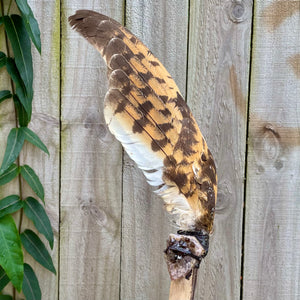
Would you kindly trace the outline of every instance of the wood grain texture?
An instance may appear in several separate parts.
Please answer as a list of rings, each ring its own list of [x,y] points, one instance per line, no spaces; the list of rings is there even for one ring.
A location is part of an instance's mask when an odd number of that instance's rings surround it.
[[[78,1],[62,1],[62,38],[64,42],[62,46],[62,111],[61,120],[62,124],[61,181],[61,235],[60,268],[60,299],[119,299],[120,249],[121,199],[122,196],[121,183],[122,162],[121,157],[121,146],[113,138],[106,127],[102,110],[104,97],[107,90],[106,67],[104,62],[98,52],[77,33],[70,28],[67,18],[80,8],[92,9],[108,15],[122,22],[122,1]]]
[[[42,57],[33,49],[35,95],[31,127],[49,147],[50,157],[26,143],[20,162],[33,166],[45,186],[46,204],[55,235],[55,247],[52,254],[59,276],[55,276],[38,265],[27,255],[25,260],[31,263],[39,277],[44,299],[105,299],[168,299],[170,282],[163,254],[168,234],[176,231],[159,198],[154,196],[143,175],[126,155],[122,158],[121,146],[108,131],[102,113],[103,100],[107,90],[106,67],[97,51],[68,26],[67,18],[78,9],[92,9],[123,22],[124,0],[73,0],[53,1],[29,0],[42,32]],[[241,299],[240,290],[242,231],[248,88],[252,10],[252,1],[211,0],[207,1],[167,0],[136,1],[127,0],[126,26],[141,39],[161,61],[172,75],[184,96],[187,82],[187,101],[216,160],[219,183],[219,190],[214,229],[208,255],[202,262],[199,270],[195,299],[208,300],[217,299],[234,300]],[[300,141],[299,125],[300,63],[300,1],[256,1],[255,4],[251,86],[244,256],[243,299],[299,300],[300,267],[299,240],[300,233],[299,204],[300,184],[299,159]],[[12,101],[6,100],[0,106],[0,160],[3,156],[7,135],[15,123]],[[19,191],[18,180],[0,188],[0,198]],[[5,69],[0,69],[0,90],[10,85]],[[0,50],[5,49],[3,30],[0,26]],[[24,182],[24,196],[33,194]],[[59,73],[60,51],[62,56],[61,67],[61,79]],[[33,225],[24,221],[23,229]],[[59,175],[59,160],[61,160],[61,179]],[[59,190],[61,184],[61,201],[59,205]],[[9,294],[12,289],[10,285],[5,291]],[[188,9],[190,18],[188,39]],[[61,80],[61,104],[59,97]]]
[[[188,281],[185,277],[179,279],[173,280],[171,280],[169,296],[169,300],[194,300],[195,289],[196,287],[195,285],[197,280],[197,276],[198,268],[194,268],[192,271],[192,274]]]
[[[59,28],[60,14],[58,2],[52,1],[28,1],[39,24],[41,33],[42,47],[42,56],[33,46],[32,49],[34,76],[33,85],[34,92],[32,121],[29,126],[36,133],[47,146],[51,156],[48,156],[42,151],[26,142],[20,156],[20,161],[21,165],[26,164],[30,165],[37,173],[45,189],[45,196],[46,210],[50,219],[55,238],[53,251],[47,247],[53,259],[54,264],[56,268],[58,267],[59,231],[59,121],[59,91],[60,87],[59,68],[59,58],[60,54],[59,43],[60,37]],[[30,264],[33,268],[38,277],[42,293],[43,299],[57,299],[58,295],[58,279],[34,260],[31,256],[25,253],[24,261]],[[14,111],[12,107],[12,101],[8,99],[8,102],[1,104],[1,114],[5,114],[1,118],[1,122],[5,122],[4,130],[0,129],[1,134],[0,141],[5,140],[8,133],[6,129],[15,125],[14,117],[15,119]],[[6,195],[19,193],[17,185],[17,179],[15,179],[13,184],[10,183],[0,188]],[[25,181],[22,181],[22,196],[24,198],[30,195],[36,197]],[[23,221],[22,230],[29,228],[36,231],[34,225],[24,216]],[[1,78],[1,87],[10,87],[9,83]],[[41,235],[41,238],[47,246],[48,242]],[[5,143],[1,143],[1,151],[4,149]],[[17,299],[23,299],[22,295],[17,295]],[[14,4],[13,11],[18,12]],[[1,42],[5,40],[0,37]],[[1,71],[2,77],[5,73]],[[18,222],[17,213],[15,217]],[[1,50],[4,49],[1,44]]]
[[[120,299],[154,299],[168,299],[170,281],[163,255],[163,251],[166,246],[166,240],[170,232],[175,232],[176,228],[171,225],[171,220],[163,208],[163,201],[152,193],[152,189],[148,185],[142,173],[130,159],[125,154],[123,172],[123,201],[122,224],[121,293]],[[126,18],[126,25],[136,36],[142,40],[145,44],[164,65],[172,76],[183,94],[185,93],[186,70],[188,6],[188,1],[127,1]]]
[[[189,52],[187,101],[198,123],[216,162],[218,178],[218,196],[214,226],[214,232],[211,238],[208,256],[202,262],[199,271],[195,299],[226,299],[231,300],[240,298],[240,285],[243,205],[246,134],[246,124],[249,66],[252,1],[191,1],[190,16]]]
[[[60,7],[58,1],[28,1],[38,21],[41,33],[42,47],[42,55],[32,46],[34,74],[34,92],[32,120],[29,126],[33,131],[37,133],[48,148],[50,156],[28,143],[26,143],[20,159],[21,164],[28,164],[35,170],[44,186],[45,192],[45,196],[46,210],[50,219],[55,238],[53,251],[47,247],[57,270],[59,259],[58,255],[59,247],[59,167],[60,145],[59,117],[60,111],[60,102],[59,98],[60,92],[60,49],[59,45],[60,41]],[[43,299],[58,299],[58,277],[46,270],[29,255],[27,253],[25,261],[30,263],[37,275],[39,280]],[[22,181],[23,191],[23,197],[32,196],[36,197],[25,181]],[[22,229],[30,228],[34,229],[32,222],[24,218]],[[41,236],[41,238],[47,246],[48,243],[45,238]]]
[[[300,212],[299,200],[300,186],[300,174],[299,170],[300,160],[299,105],[300,81],[290,60],[300,54],[300,1],[269,1],[255,1],[253,55],[251,82],[249,146],[247,182],[246,220],[245,235],[244,292],[243,299],[288,299],[295,300],[300,298],[300,254],[299,250],[300,222],[299,216]]]

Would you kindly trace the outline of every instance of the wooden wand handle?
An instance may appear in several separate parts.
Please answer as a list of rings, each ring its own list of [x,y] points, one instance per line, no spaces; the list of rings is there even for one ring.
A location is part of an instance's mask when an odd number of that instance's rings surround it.
[[[182,278],[175,280],[171,280],[170,291],[169,296],[169,300],[193,300],[196,286],[198,268],[193,268],[191,278],[190,277],[188,281],[186,278]]]
[[[169,272],[171,280],[169,300],[193,300],[196,286],[197,276],[198,269],[200,264],[201,258],[205,251],[201,244],[199,242],[194,236],[190,236],[174,234],[170,234],[167,243],[167,248],[165,251],[165,257]]]

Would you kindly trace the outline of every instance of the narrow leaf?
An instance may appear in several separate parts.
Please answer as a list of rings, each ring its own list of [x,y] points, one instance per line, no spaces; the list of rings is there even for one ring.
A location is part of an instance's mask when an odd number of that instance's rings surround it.
[[[22,148],[24,141],[24,133],[18,128],[12,128],[10,132],[7,139],[7,144],[2,164],[0,170],[0,174],[3,174],[4,171],[9,168],[11,164],[15,161],[19,154]]]
[[[16,0],[17,5],[19,9],[21,12],[23,20],[25,24],[26,29],[35,46],[39,52],[40,54],[41,52],[41,47],[40,32],[38,24],[29,5],[28,6],[27,0]]]
[[[21,208],[23,207],[23,203],[19,196],[17,195],[12,195],[7,197],[6,197],[1,200],[0,201],[0,218],[1,218],[6,215],[9,214],[13,213],[17,211]]]
[[[23,285],[22,290],[27,300],[41,300],[41,291],[38,280],[31,266],[25,263],[24,266],[24,274]]]
[[[4,20],[5,30],[10,41],[14,54],[16,65],[19,71],[21,77],[24,83],[27,92],[28,98],[32,100],[33,92],[32,84],[33,82],[33,69],[32,64],[31,45],[29,37],[26,30],[25,25],[21,16],[17,15],[13,15],[9,16],[3,16]],[[25,107],[28,114],[30,111]]]
[[[17,228],[13,219],[11,215],[6,215],[0,219],[0,264],[16,289],[20,292],[22,287],[23,275],[23,255],[20,238]]]
[[[43,202],[44,202],[44,190],[42,185],[38,177],[34,171],[30,166],[26,165],[22,166],[21,167],[21,171],[20,171],[22,176],[27,182],[32,189]]]
[[[6,61],[7,57],[6,57],[5,53],[4,53],[0,51],[0,68],[1,68],[6,65]]]
[[[18,70],[16,66],[15,61],[11,58],[7,58],[6,65],[7,71],[11,77],[15,84],[16,89],[16,93],[25,110],[27,114],[27,118],[28,118],[30,122],[32,106],[31,108],[32,99],[31,97],[30,99],[26,91],[25,86],[21,78]]]
[[[29,219],[33,221],[34,224],[38,231],[44,235],[49,242],[51,249],[53,249],[53,233],[50,221],[47,215],[43,206],[35,199],[31,197],[27,197],[23,203],[24,207],[24,211],[26,215]]]
[[[10,281],[3,268],[0,265],[0,290],[1,292],[4,288],[9,282]]]
[[[24,127],[20,129],[23,130],[24,134],[26,140],[36,146],[49,155],[48,149],[47,148],[43,142],[40,139],[37,135],[37,134],[33,132],[33,131],[26,127]]]
[[[30,121],[30,117],[29,119],[26,111],[24,107],[20,101],[17,95],[13,95],[13,98],[15,106],[17,112],[18,122],[19,120],[19,125],[23,127],[23,126],[27,126]]]
[[[8,90],[2,90],[4,91],[0,91],[0,103],[7,99],[11,98],[12,96],[11,92]]]
[[[56,271],[53,264],[52,259],[45,246],[38,236],[32,231],[28,229],[27,229],[20,235],[22,243],[27,252],[38,262],[44,267],[55,274],[56,274]]]
[[[9,182],[15,178],[19,173],[19,169],[17,165],[16,164],[12,164],[1,176],[0,174],[0,186],[5,184]]]
[[[13,300],[12,296],[8,295],[0,295],[0,300]]]

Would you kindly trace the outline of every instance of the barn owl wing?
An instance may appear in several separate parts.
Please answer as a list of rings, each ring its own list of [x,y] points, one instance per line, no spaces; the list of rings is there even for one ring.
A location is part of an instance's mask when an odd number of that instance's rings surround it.
[[[182,229],[203,229],[210,231],[212,226],[217,189],[217,180],[214,162],[211,154],[193,116],[181,95],[177,86],[171,76],[160,62],[142,42],[129,31],[113,19],[95,12],[86,10],[81,10],[69,18],[70,25],[83,36],[101,53],[108,67],[109,89],[105,97],[104,110],[104,116],[110,130],[121,143],[130,157],[134,160],[145,175],[149,184],[158,187],[157,193],[164,199],[167,210],[179,215],[178,224]]]

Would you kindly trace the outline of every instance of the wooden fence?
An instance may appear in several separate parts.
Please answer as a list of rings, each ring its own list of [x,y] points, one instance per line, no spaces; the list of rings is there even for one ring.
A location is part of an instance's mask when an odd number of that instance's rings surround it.
[[[46,205],[55,234],[55,246],[52,253],[58,273],[56,277],[26,256],[38,274],[44,299],[81,300],[98,300],[168,299],[169,279],[163,255],[167,235],[175,230],[163,209],[162,201],[153,195],[142,174],[123,151],[120,145],[107,130],[102,111],[103,100],[107,89],[106,68],[99,54],[81,37],[68,26],[67,18],[79,8],[92,9],[108,15],[123,23],[145,43],[167,68],[174,78],[194,114],[216,160],[219,182],[219,190],[214,230],[209,254],[201,265],[195,299],[242,300],[293,300],[300,299],[300,80],[300,1],[286,0],[235,0],[60,0],[29,0],[39,22],[42,35],[42,57],[34,49],[34,110],[31,128],[38,133],[50,150],[50,158],[28,144],[22,153],[21,162],[30,164],[36,170],[45,187]],[[0,104],[0,157],[3,157],[6,136],[14,123],[12,102]],[[1,197],[18,192],[18,182],[14,182],[0,189]],[[8,85],[8,77],[0,71],[0,89]],[[3,30],[0,34],[0,48],[4,49]],[[24,183],[23,197],[31,193]]]

